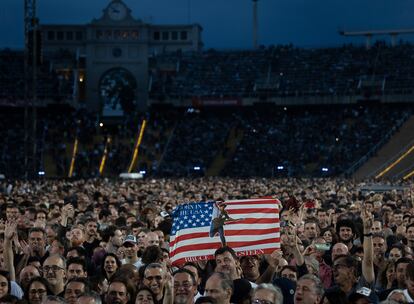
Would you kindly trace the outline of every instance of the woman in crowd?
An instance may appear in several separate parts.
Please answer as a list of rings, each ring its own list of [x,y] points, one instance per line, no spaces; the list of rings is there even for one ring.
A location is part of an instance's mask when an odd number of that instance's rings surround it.
[[[48,295],[52,295],[52,293],[48,282],[45,278],[41,277],[35,277],[29,282],[27,290],[25,290],[25,299],[27,300],[28,304],[38,304],[42,303],[43,298],[47,296]]]

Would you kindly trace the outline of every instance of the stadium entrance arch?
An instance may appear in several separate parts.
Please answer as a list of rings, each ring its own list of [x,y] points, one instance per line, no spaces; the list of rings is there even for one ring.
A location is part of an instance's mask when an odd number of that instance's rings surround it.
[[[103,74],[99,83],[99,91],[102,107],[102,115],[105,117],[110,117],[123,116],[124,113],[132,112],[136,108],[137,102],[137,93],[136,95],[137,83],[135,77],[131,72],[124,68],[112,68]]]

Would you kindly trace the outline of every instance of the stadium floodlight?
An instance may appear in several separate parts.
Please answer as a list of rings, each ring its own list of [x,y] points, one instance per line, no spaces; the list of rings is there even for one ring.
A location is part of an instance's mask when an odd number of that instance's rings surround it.
[[[320,170],[323,172],[328,172],[329,171],[328,168],[324,167]]]
[[[195,171],[200,171],[201,169],[201,167],[199,166],[194,166],[193,169]]]
[[[39,171],[38,174],[40,176],[44,176],[45,175],[45,171]]]
[[[284,168],[284,166],[280,165],[278,167],[277,165],[277,170],[283,170]]]
[[[146,171],[144,170],[142,170],[138,172],[141,174],[144,175],[146,174]]]

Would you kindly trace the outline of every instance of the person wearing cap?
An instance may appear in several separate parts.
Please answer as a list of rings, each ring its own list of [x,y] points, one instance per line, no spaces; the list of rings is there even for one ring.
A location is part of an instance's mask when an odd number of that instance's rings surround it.
[[[375,304],[379,302],[377,296],[374,291],[366,287],[361,287],[353,292],[348,299],[350,304],[351,303],[362,304],[366,304],[370,303]]]
[[[139,246],[138,248],[136,237],[133,235],[127,235],[125,238],[122,246],[124,247],[125,259],[121,260],[122,264],[131,264],[135,266],[138,270],[142,265],[142,262],[140,258],[139,259],[138,254]]]

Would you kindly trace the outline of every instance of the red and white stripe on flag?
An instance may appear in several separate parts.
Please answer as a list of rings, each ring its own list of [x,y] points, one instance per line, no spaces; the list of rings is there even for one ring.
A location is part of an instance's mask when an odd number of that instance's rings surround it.
[[[261,199],[254,199],[225,201],[225,210],[231,219],[227,221],[223,227],[226,245],[234,249],[239,256],[248,255],[269,254],[275,250],[280,248],[280,227],[279,210],[281,205],[279,200],[271,198]],[[201,202],[197,203],[188,203],[177,206],[173,213],[173,226],[170,238],[170,259],[174,265],[180,265],[189,261],[208,260],[214,258],[214,254],[215,250],[222,246],[219,235],[210,236],[210,232],[212,225],[213,210],[215,205],[215,202]]]

